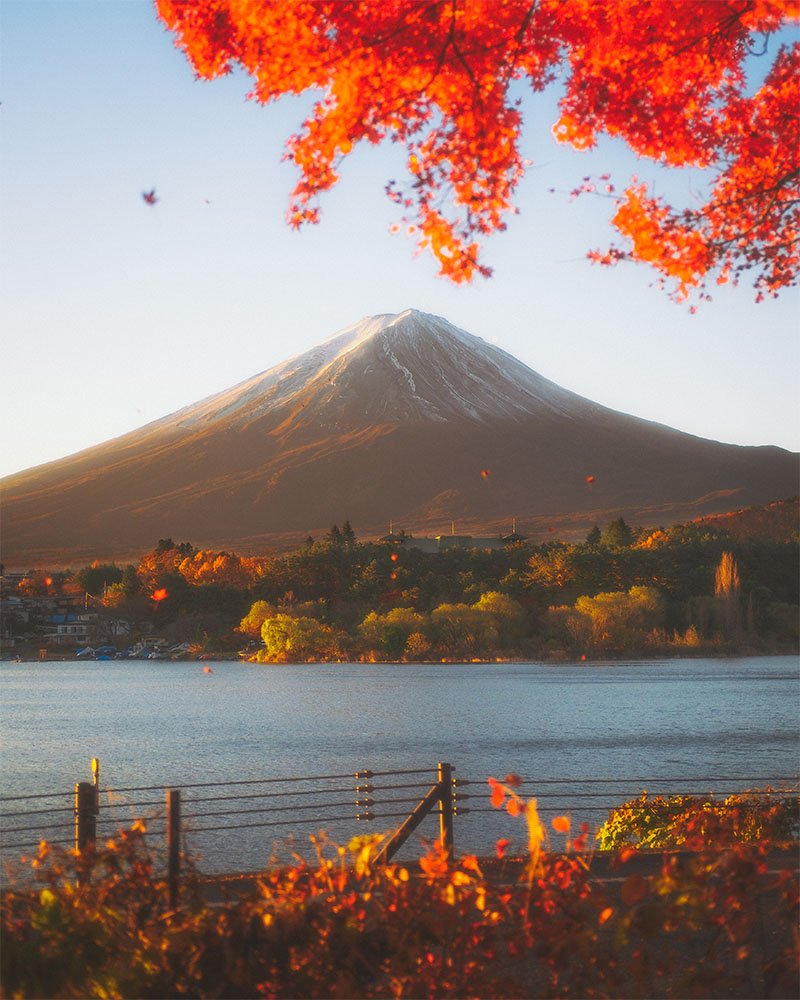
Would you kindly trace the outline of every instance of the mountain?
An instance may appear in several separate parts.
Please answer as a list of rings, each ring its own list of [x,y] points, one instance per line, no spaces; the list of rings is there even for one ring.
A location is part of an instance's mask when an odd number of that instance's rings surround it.
[[[117,439],[3,480],[3,559],[7,566],[80,564],[81,560],[130,557],[151,547],[159,537],[187,538],[198,545],[256,552],[291,544],[349,518],[361,538],[385,533],[389,523],[417,534],[447,532],[453,519],[459,532],[485,534],[508,529],[514,515],[521,530],[535,537],[552,528],[565,538],[621,515],[635,523],[663,524],[797,494],[798,456],[776,447],[742,447],[706,440],[605,408],[550,382],[507,353],[437,317],[409,310],[362,320],[325,343],[227,390]]]

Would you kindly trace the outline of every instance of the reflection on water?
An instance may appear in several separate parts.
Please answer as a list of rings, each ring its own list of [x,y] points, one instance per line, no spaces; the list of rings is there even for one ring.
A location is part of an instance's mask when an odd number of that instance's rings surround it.
[[[89,758],[102,759],[104,787],[195,782],[434,766],[439,759],[453,763],[459,776],[474,779],[481,804],[486,776],[516,771],[525,777],[528,794],[553,792],[556,779],[630,779],[635,789],[662,779],[678,792],[693,778],[730,779],[761,785],[797,774],[798,660],[790,657],[584,664],[346,665],[271,666],[217,662],[211,675],[199,663],[137,662],[0,664],[2,795],[72,789],[77,781],[89,779]],[[497,816],[458,816],[459,847],[486,850],[497,831]],[[589,799],[573,801],[576,818],[600,819],[608,803]],[[205,843],[204,855],[212,857],[216,848]]]

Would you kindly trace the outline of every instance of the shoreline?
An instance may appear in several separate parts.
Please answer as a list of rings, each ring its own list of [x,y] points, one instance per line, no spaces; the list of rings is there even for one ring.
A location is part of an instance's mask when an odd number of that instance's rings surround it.
[[[392,659],[378,660],[354,659],[328,660],[301,660],[261,661],[232,652],[168,657],[78,657],[65,654],[56,654],[43,657],[20,654],[0,657],[0,664],[17,663],[78,663],[97,662],[120,663],[221,663],[237,662],[259,666],[328,665],[332,667],[355,665],[392,666],[437,665],[482,665],[486,666],[512,664],[571,664],[582,665],[612,663],[635,663],[642,660],[655,661],[713,658],[722,659],[742,659],[752,657],[800,656],[800,649],[774,650],[725,650],[712,648],[703,650],[647,651],[622,656],[606,655],[577,655],[561,654],[501,657],[469,658],[444,658],[413,660]]]

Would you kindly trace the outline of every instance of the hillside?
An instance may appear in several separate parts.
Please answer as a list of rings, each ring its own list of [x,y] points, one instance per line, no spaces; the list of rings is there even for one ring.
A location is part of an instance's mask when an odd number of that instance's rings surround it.
[[[778,501],[762,506],[755,506],[694,519],[692,523],[727,532],[731,537],[744,540],[754,538],[759,538],[777,542],[789,541],[797,537],[800,526],[800,498],[796,496],[789,499]]]

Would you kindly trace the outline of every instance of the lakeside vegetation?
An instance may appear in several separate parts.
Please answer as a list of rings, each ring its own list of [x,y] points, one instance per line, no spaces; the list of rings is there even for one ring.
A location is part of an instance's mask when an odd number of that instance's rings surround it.
[[[541,659],[790,652],[798,651],[800,561],[797,538],[741,537],[717,525],[699,522],[665,528],[631,528],[621,518],[591,531],[583,543],[515,541],[496,551],[455,547],[429,554],[407,545],[402,535],[377,542],[360,542],[348,522],[284,555],[246,558],[232,553],[196,549],[191,543],[163,539],[134,566],[93,563],[73,572],[35,572],[17,582],[12,593],[34,600],[59,595],[82,599],[97,640],[122,649],[149,633],[172,647],[183,644],[182,656],[242,654],[261,662]],[[6,635],[24,634],[25,626],[6,605]]]
[[[185,864],[177,904],[171,902],[161,859],[150,852],[142,822],[120,831],[100,847],[77,853],[42,844],[30,862],[34,881],[3,892],[0,990],[3,996],[131,998],[210,997],[682,997],[793,997],[796,991],[798,894],[792,854],[775,860],[775,847],[797,823],[797,802],[737,797],[711,809],[701,799],[664,809],[664,800],[634,803],[636,822],[618,827],[608,877],[594,869],[585,826],[574,832],[569,816],[554,817],[548,834],[540,820],[535,799],[522,799],[515,775],[490,780],[492,803],[527,822],[528,851],[521,861],[504,860],[506,841],[498,841],[496,860],[466,855],[454,861],[434,847],[416,864],[375,865],[378,837],[355,837],[346,848],[315,836],[316,859],[265,869],[248,891],[211,904],[192,864]],[[636,831],[661,829],[663,846],[688,848],[691,852],[642,858],[634,847],[644,842]]]

